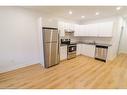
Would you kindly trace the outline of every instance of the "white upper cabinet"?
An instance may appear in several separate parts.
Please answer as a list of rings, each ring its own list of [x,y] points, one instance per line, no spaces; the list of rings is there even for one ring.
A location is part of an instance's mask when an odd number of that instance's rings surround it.
[[[78,28],[76,28],[74,33],[76,37],[77,36],[97,36],[98,34],[98,28],[97,24],[89,24],[87,25],[79,25]],[[76,25],[76,27],[77,27],[77,26]]]
[[[96,37],[112,37],[113,27],[113,21],[107,21],[109,22],[97,23],[84,25],[72,24],[71,23],[59,22],[58,27],[58,28],[60,31],[60,36],[65,36],[65,31],[68,32],[66,31],[70,32],[68,31],[74,31],[74,36],[81,36]]]
[[[62,22],[58,22],[58,28],[60,32],[60,36],[65,36],[65,30],[67,32],[74,31],[75,27],[75,24]]]
[[[87,35],[87,31],[85,26],[87,25],[80,25],[79,28],[80,28],[80,32],[79,35],[82,36]]]
[[[103,23],[99,23],[98,25],[99,27],[99,31],[98,36],[103,37],[112,37],[113,29],[113,22],[107,22]]]
[[[64,30],[67,32],[74,31],[74,24],[70,23],[64,23]]]
[[[75,25],[74,34],[74,36],[82,36],[86,35],[86,30],[84,26],[86,25]]]
[[[74,27],[74,36],[79,36],[80,31],[80,27],[79,26],[81,25],[75,24]]]
[[[98,24],[90,24],[86,26],[87,28],[87,36],[98,36],[98,33],[99,29]]]
[[[90,29],[89,25],[81,25],[83,26],[82,30],[83,28],[83,35],[82,36],[83,36],[86,35],[84,36],[89,36],[89,27]]]
[[[68,23],[67,26],[68,24],[67,30],[70,31],[74,31],[74,24]]]
[[[63,23],[64,29],[65,30],[69,30],[69,28],[70,24],[68,23]]]
[[[60,33],[60,36],[65,36],[64,29],[64,23],[62,22],[58,22],[58,29]]]
[[[75,28],[74,36],[83,36],[98,37],[112,37],[113,27],[113,21],[109,21],[111,22],[98,23],[83,25],[76,25]]]

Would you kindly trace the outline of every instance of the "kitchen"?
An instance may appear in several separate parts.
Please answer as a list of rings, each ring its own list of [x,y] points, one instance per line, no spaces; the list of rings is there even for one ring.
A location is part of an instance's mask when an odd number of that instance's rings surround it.
[[[95,40],[98,38],[102,38],[102,39],[106,38],[110,39],[112,38],[113,22],[102,22],[104,23],[99,23],[84,25],[80,25],[76,26],[75,24],[74,28],[70,28],[74,25],[69,25],[71,26],[66,28],[65,26],[65,29],[61,30],[61,32],[65,32],[64,33],[60,33],[62,34],[66,33],[64,34],[66,35],[60,35],[63,37],[68,38],[66,37],[71,38],[69,37],[70,35],[72,39],[73,38],[74,40],[75,38],[75,42],[72,42],[78,45],[76,46],[75,47],[76,53],[75,55],[80,55],[80,54],[95,58],[98,59],[95,57],[99,56],[97,54],[97,47],[101,47],[102,51],[105,50],[106,50],[104,54],[100,55],[99,53],[100,57],[100,60],[102,60],[106,62],[107,58],[108,50],[109,47],[110,49],[111,44],[106,44],[105,42],[103,43],[97,43],[93,40],[86,41],[86,39],[84,42],[83,38],[86,37],[89,39],[89,37],[95,38]],[[102,34],[103,33],[99,33],[103,30],[106,30],[102,32],[104,33]],[[103,57],[105,58],[101,58],[101,56]],[[76,50],[76,47],[78,48]],[[66,51],[65,49],[64,53]],[[66,56],[65,59],[67,59]],[[100,32],[98,33],[99,30]],[[69,26],[68,24],[67,26]],[[76,38],[77,36],[78,38]],[[78,41],[76,41],[77,40],[78,39]],[[63,56],[62,54],[61,56]],[[97,25],[98,24],[100,25]],[[67,31],[64,31],[65,30]],[[91,32],[92,31],[94,32]],[[89,33],[91,34],[88,34]],[[66,47],[65,48],[66,50]]]
[[[1,54],[0,63],[0,76],[2,76],[0,86],[0,88],[100,88],[115,88],[120,87],[122,88],[127,87],[127,85],[120,85],[114,74],[119,71],[122,72],[116,76],[121,77],[121,73],[125,73],[127,56],[126,44],[126,21],[127,7],[111,6],[82,6],[78,7],[74,6],[51,6],[31,7],[25,6],[23,7],[0,7],[2,13],[4,13],[0,15],[1,22],[0,23],[3,27],[1,27],[2,35],[6,35],[7,39],[3,36],[0,37],[2,44],[0,50]],[[126,82],[126,77],[120,80]],[[3,43],[4,40],[7,43]],[[105,82],[101,81],[104,80]]]
[[[97,22],[93,22],[88,24],[84,24],[82,25],[70,23],[64,22],[58,22],[58,30],[60,34],[59,33],[60,37],[59,39],[60,41],[60,61],[68,60],[74,58],[79,55],[83,55],[89,57],[94,58],[98,60],[103,61],[106,63],[107,61],[111,61],[117,56],[118,52],[119,42],[121,31],[122,21],[124,21],[120,18],[114,19],[115,18],[112,18],[108,19],[104,20],[106,21]],[[114,31],[114,28],[116,28],[116,24],[115,26],[116,23],[118,27],[117,27],[118,29]],[[118,41],[117,42],[113,42],[114,39]],[[114,33],[118,32],[117,35]],[[117,36],[117,38],[113,37],[116,36]],[[116,21],[118,22],[115,22]]]

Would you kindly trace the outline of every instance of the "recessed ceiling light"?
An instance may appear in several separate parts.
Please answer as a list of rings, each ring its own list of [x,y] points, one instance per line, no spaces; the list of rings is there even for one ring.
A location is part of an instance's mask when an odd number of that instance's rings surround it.
[[[81,16],[82,19],[86,18],[84,17],[86,16]]]
[[[72,13],[72,11],[69,11],[70,16]]]
[[[120,7],[116,7],[116,10],[120,10],[122,8]]]
[[[97,12],[96,11],[95,15],[99,15],[101,13]]]

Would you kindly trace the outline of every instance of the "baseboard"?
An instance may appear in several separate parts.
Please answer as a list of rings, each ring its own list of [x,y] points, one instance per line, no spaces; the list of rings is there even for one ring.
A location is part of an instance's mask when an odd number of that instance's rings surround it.
[[[3,73],[11,71],[22,68],[36,64],[39,64],[39,62],[34,62],[36,63],[30,63],[24,64],[20,64],[16,65],[18,64],[14,65],[16,64],[11,65],[13,64],[8,65],[7,63],[7,65],[2,67],[1,69],[0,67],[0,73]]]

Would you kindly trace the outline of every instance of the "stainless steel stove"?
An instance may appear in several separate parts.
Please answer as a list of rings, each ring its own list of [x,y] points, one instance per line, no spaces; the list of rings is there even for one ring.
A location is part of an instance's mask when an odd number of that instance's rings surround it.
[[[76,57],[77,44],[75,43],[71,43],[71,40],[69,39],[61,39],[61,44],[67,44],[67,59],[71,59]]]

